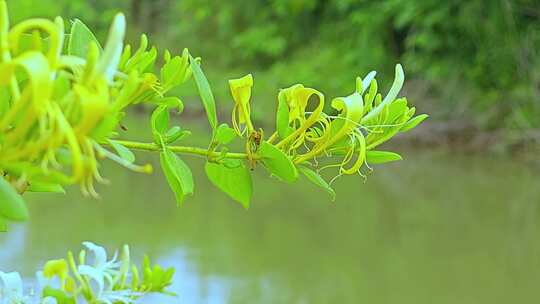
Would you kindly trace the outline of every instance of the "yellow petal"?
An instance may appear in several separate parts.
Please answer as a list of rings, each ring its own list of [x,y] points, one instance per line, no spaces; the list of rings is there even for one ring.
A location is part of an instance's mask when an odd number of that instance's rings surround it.
[[[57,260],[51,260],[46,263],[44,267],[43,274],[45,277],[50,279],[54,277],[54,276],[58,276],[61,280],[63,280],[67,277],[68,273],[68,265],[66,260],[64,259],[59,259]]]
[[[248,131],[253,129],[250,119],[250,106],[251,90],[253,86],[253,78],[251,74],[249,74],[241,78],[229,80],[229,84],[232,96],[235,103],[236,104],[233,111],[233,124],[235,127],[235,129],[239,134],[244,133],[239,131],[239,124],[246,124]],[[238,122],[235,121],[237,116]]]
[[[251,96],[251,90],[253,86],[253,78],[251,74],[249,74],[241,78],[229,80],[229,84],[232,96],[235,102],[243,106],[249,103]]]

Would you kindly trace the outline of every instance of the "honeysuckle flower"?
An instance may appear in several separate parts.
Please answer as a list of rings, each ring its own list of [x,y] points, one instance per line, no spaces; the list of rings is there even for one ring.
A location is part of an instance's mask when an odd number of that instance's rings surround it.
[[[305,139],[307,130],[318,122],[322,122],[323,125],[326,125],[324,116],[322,116],[325,100],[324,95],[320,92],[311,88],[307,88],[300,84],[298,84],[279,91],[278,98],[277,132],[282,139],[276,146],[281,147],[286,145],[292,142],[290,149],[294,149],[302,145]],[[308,104],[312,100],[311,96],[316,96],[317,103],[312,112],[308,113],[306,111]]]
[[[129,45],[123,50],[126,20],[120,13],[114,18],[104,49],[86,26],[79,19],[72,24],[67,45],[62,19],[48,20],[40,18],[25,20],[13,26],[9,24],[6,0],[0,0],[0,35],[3,55],[0,64],[0,85],[2,109],[0,115],[0,193],[5,195],[11,204],[0,204],[1,213],[16,214],[11,220],[27,218],[25,204],[20,193],[27,191],[58,192],[64,186],[78,183],[83,194],[98,197],[93,181],[105,182],[98,170],[101,158],[109,158],[133,171],[151,173],[151,166],[136,166],[132,149],[160,152],[162,168],[178,200],[193,192],[193,177],[189,168],[174,153],[183,153],[204,156],[210,165],[218,165],[209,178],[225,193],[247,205],[252,195],[251,176],[239,162],[242,175],[237,174],[226,165],[226,159],[245,160],[253,170],[258,161],[273,175],[288,182],[296,181],[300,171],[318,186],[328,188],[320,174],[318,158],[323,157],[342,174],[360,173],[363,162],[368,167],[369,160],[379,163],[402,159],[396,153],[372,150],[397,134],[414,128],[426,118],[426,114],[413,117],[416,108],[408,106],[406,98],[397,98],[405,77],[401,65],[396,65],[396,77],[388,94],[383,98],[378,89],[374,71],[356,81],[356,92],[346,97],[333,99],[332,106],[337,114],[324,113],[324,95],[315,89],[298,84],[279,92],[275,131],[266,139],[264,129],[254,129],[250,116],[253,79],[251,74],[228,81],[235,106],[232,113],[234,131],[245,141],[245,153],[229,152],[230,130],[226,124],[218,124],[215,100],[209,83],[200,66],[200,58],[193,58],[185,48],[181,57],[165,52],[159,75],[153,73],[158,52],[154,46],[148,50],[148,38],[142,34],[139,49],[133,51]],[[183,102],[179,99],[165,94],[190,78],[194,79],[212,130],[212,141],[207,148],[173,146],[186,132],[177,125],[171,126],[169,112],[173,108],[183,111]],[[107,291],[110,286],[123,286],[125,267],[119,270],[115,261],[101,260],[101,251],[89,245],[96,256],[94,265],[73,266],[73,259],[68,261],[83,292],[89,292],[88,280],[98,287],[100,293]],[[142,102],[157,105],[151,120],[153,142],[148,143],[116,139],[126,107]],[[242,182],[226,183],[222,176],[240,178]],[[62,279],[63,289],[68,289],[69,277]],[[30,33],[32,40],[30,44],[24,42]],[[86,281],[80,278],[79,269],[86,277]]]
[[[229,83],[231,94],[235,103],[232,114],[232,123],[235,130],[240,136],[243,135],[246,130],[250,133],[254,130],[251,120],[250,115],[251,108],[250,107],[251,92],[253,85],[253,78],[251,74],[249,74],[241,78],[229,80]],[[242,130],[240,128],[242,124],[246,124],[246,129]]]
[[[110,260],[108,262],[106,250],[102,247],[90,242],[83,242],[83,244],[87,249],[93,253],[94,257],[93,265],[79,265],[78,270],[81,275],[87,276],[96,282],[98,289],[96,294],[100,295],[105,291],[107,287],[112,288],[114,281],[114,277],[118,274],[121,263],[116,261],[117,257],[117,254]]]
[[[121,289],[127,276],[129,269],[129,246],[124,246],[122,250],[122,255],[120,261],[117,261],[117,256],[116,252],[112,259],[108,261],[105,249],[90,242],[84,242],[83,245],[94,254],[93,266],[87,265],[79,265],[78,269],[80,274],[87,277],[96,282],[98,289],[93,291],[96,303],[112,304],[115,303],[133,303],[133,300],[143,295],[143,293],[129,289]]]

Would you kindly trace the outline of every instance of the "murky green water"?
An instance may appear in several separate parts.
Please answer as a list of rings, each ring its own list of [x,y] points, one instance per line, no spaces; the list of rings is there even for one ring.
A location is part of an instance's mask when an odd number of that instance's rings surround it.
[[[82,199],[75,186],[65,195],[28,196],[32,213],[31,222],[12,226],[10,233],[0,235],[0,270],[21,270],[27,277],[47,259],[63,256],[67,248],[79,249],[81,241],[90,240],[114,248],[128,242],[138,259],[145,251],[166,265],[175,266],[178,270],[173,288],[181,298],[167,301],[150,299],[144,303],[471,303],[533,303],[540,298],[540,174],[523,164],[477,156],[456,156],[443,153],[407,152],[407,161],[377,168],[365,185],[359,178],[347,178],[337,181],[338,200],[330,204],[323,192],[303,182],[294,188],[263,177],[257,177],[253,207],[247,212],[210,186],[204,176],[197,176],[197,194],[182,209],[176,207],[160,173],[149,176],[139,176],[110,164],[104,172],[112,181],[112,186],[101,186],[102,201]],[[194,165],[201,166],[202,162],[195,160]]]

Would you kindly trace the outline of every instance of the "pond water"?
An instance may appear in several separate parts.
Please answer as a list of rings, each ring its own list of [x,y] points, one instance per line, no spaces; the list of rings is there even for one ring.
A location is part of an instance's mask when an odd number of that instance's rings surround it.
[[[100,187],[101,200],[82,199],[77,187],[70,188],[67,195],[31,195],[27,197],[31,210],[31,220],[24,224],[12,225],[9,233],[0,235],[0,269],[7,271],[18,270],[28,277],[48,259],[63,257],[67,249],[79,250],[82,241],[91,240],[112,250],[128,242],[137,260],[146,252],[163,264],[177,268],[173,289],[180,297],[171,299],[146,299],[144,303],[502,303],[532,303],[540,298],[540,175],[535,169],[511,160],[476,156],[452,155],[446,152],[409,152],[403,153],[407,161],[377,167],[365,184],[360,177],[343,178],[336,182],[338,201],[331,203],[325,193],[305,182],[292,187],[258,174],[255,181],[255,197],[248,212],[211,187],[204,176],[196,176],[196,195],[181,208],[177,208],[160,172],[150,176],[139,176],[109,163],[103,171],[113,184]],[[192,165],[202,169],[202,161],[194,160]]]

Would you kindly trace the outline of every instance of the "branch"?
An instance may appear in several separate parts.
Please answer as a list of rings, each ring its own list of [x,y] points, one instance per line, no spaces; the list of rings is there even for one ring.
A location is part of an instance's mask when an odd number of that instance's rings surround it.
[[[245,153],[229,152],[223,153],[202,148],[187,146],[167,146],[171,151],[176,153],[183,154],[189,154],[201,156],[206,157],[222,157],[232,159],[248,159],[248,155]],[[121,140],[113,140],[116,142],[126,147],[134,150],[147,151],[161,151],[161,147],[153,143],[147,143],[131,141]],[[252,159],[262,159],[257,155],[253,155]],[[104,145],[110,146],[110,143],[104,143]]]

